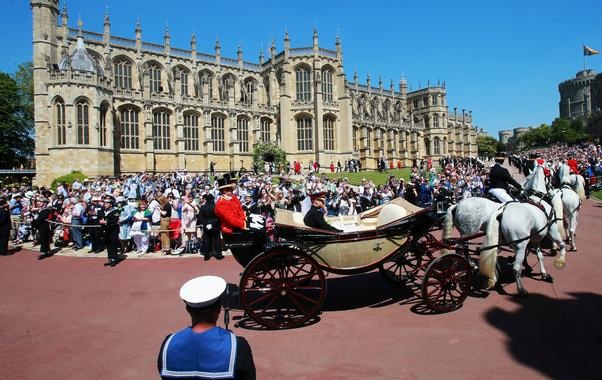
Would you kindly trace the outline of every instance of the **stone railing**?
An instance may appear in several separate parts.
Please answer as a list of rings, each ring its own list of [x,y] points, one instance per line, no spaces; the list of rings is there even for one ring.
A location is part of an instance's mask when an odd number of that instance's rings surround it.
[[[135,48],[136,46],[136,40],[113,36],[111,36],[110,39],[110,44],[113,45],[123,47]]]
[[[233,59],[224,57],[221,57],[220,61],[221,65],[232,67],[238,67],[238,60]]]
[[[290,56],[298,56],[313,55],[313,48],[311,47],[304,47],[300,48],[291,48],[289,51]]]
[[[327,57],[336,59],[337,58],[337,54],[336,51],[324,48],[319,48],[319,54]]]
[[[197,59],[209,63],[215,63],[216,59],[217,58],[213,55],[202,53],[197,52]]]
[[[191,58],[192,56],[192,51],[188,50],[181,49],[177,48],[171,48],[170,50],[170,54],[173,56],[183,57],[186,58]]]
[[[76,84],[91,85],[109,87],[111,82],[110,78],[104,77],[91,72],[72,70],[53,70],[49,72],[49,84]]]
[[[164,46],[158,44],[146,42],[142,42],[142,50],[144,51],[158,53],[164,53]]]

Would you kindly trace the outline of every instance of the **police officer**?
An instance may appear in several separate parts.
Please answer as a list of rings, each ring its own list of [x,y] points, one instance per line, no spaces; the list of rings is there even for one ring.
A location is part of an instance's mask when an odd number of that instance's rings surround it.
[[[119,210],[115,206],[115,200],[111,197],[106,197],[103,202],[104,208],[104,216],[99,222],[103,227],[104,238],[108,255],[108,260],[104,264],[104,266],[109,266],[113,267],[118,264],[119,235]]]
[[[190,280],[183,285],[180,290],[180,297],[185,302],[187,310],[191,318],[191,325],[166,337],[161,346],[157,361],[158,370],[162,379],[256,379],[256,372],[251,349],[247,341],[242,337],[236,337],[232,332],[216,326],[221,308],[221,297],[225,290],[227,285],[224,279],[216,276],[202,276]]]
[[[490,184],[489,193],[496,197],[501,202],[503,203],[514,200],[507,192],[508,183],[518,189],[522,189],[522,186],[512,178],[507,169],[500,165],[504,162],[504,157],[495,157],[495,164],[490,168],[489,179]]]

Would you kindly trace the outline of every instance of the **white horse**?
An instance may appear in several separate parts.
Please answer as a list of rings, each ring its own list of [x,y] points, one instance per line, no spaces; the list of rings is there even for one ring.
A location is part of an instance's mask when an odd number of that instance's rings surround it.
[[[580,207],[581,207],[581,200],[575,191],[567,187],[563,187],[559,189],[552,189],[547,193],[554,198],[560,198],[563,208],[563,227],[566,231],[566,234],[571,251],[577,251],[576,242],[576,235],[577,219]]]
[[[462,236],[474,235],[480,231],[485,232],[490,216],[502,205],[484,197],[465,197],[459,202],[449,207],[444,220],[442,240],[450,239],[452,237],[453,227],[455,226]]]
[[[579,174],[570,174],[570,167],[565,163],[561,163],[559,166],[558,173],[560,181],[560,188],[567,186],[576,192],[580,200],[586,199],[584,187],[585,181],[583,177]]]
[[[522,264],[526,253],[527,245],[531,242],[535,247],[540,266],[542,278],[546,280],[551,280],[551,276],[546,273],[542,253],[540,247],[540,242],[546,235],[550,236],[560,249],[560,255],[554,262],[556,267],[560,269],[565,266],[565,245],[559,230],[563,228],[558,222],[562,217],[563,210],[559,196],[552,199],[553,208],[542,199],[546,194],[544,169],[539,166],[524,180],[523,188],[534,193],[529,198],[531,202],[508,202],[491,215],[487,225],[485,242],[479,260],[479,271],[488,278],[487,288],[493,287],[497,281],[496,266],[500,235],[505,243],[512,247],[516,255],[513,268],[519,295],[526,295],[527,292],[522,283],[521,275],[522,271]]]
[[[570,167],[566,164],[560,164],[558,171],[560,185],[560,189],[551,189],[549,192],[550,196],[560,197],[563,205],[564,218],[563,225],[567,232],[567,237],[571,247],[570,251],[576,251],[576,235],[577,219],[582,200],[585,199],[584,180],[582,176],[570,173]]]

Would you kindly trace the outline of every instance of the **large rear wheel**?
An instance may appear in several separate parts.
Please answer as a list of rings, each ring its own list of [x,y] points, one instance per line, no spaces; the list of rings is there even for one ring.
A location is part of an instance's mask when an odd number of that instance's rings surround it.
[[[471,269],[469,264],[466,259],[456,254],[445,254],[434,260],[427,268],[423,279],[422,288],[422,296],[423,300],[429,308],[437,312],[446,312],[454,310],[460,307],[470,291],[471,283]]]
[[[326,294],[326,283],[325,276],[315,260],[308,255],[295,249],[285,248],[275,248],[258,256],[249,263],[243,274],[240,285],[242,303],[250,318],[259,324],[271,329],[284,329],[302,326],[319,313]]]

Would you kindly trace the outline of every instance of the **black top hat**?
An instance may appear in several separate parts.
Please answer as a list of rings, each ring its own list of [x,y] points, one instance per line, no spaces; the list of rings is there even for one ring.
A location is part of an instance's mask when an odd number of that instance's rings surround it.
[[[529,153],[529,158],[532,159],[540,158],[538,157],[541,156],[537,153],[531,153],[530,155]]]
[[[223,178],[218,178],[218,190],[231,189],[235,187],[235,183],[230,183],[229,181],[229,177],[231,177],[227,174],[225,174]]]

